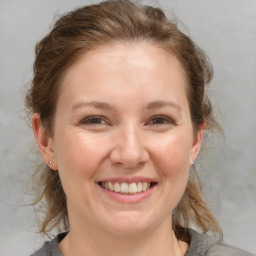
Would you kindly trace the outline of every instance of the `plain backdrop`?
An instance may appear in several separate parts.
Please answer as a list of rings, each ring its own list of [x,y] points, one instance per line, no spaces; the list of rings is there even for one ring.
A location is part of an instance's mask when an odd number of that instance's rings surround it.
[[[228,243],[255,253],[256,249],[256,155],[256,65],[256,0],[160,0],[157,5],[154,1],[148,2],[158,6],[162,6],[171,17],[174,13],[181,22],[183,31],[189,34],[208,54],[214,66],[215,74],[209,93],[216,107],[216,112],[221,122],[225,132],[226,138],[214,139],[212,146],[206,148],[207,152],[201,159],[204,163],[204,168],[200,168],[201,164],[200,159],[196,164],[203,178],[209,203],[221,224],[224,232],[224,240]],[[24,120],[24,106],[23,108],[25,85],[32,79],[32,68],[34,57],[34,48],[37,41],[49,31],[49,27],[60,14],[79,6],[98,1],[24,0],[0,0],[0,256],[6,256],[29,255],[42,245],[44,238],[34,233],[34,221],[32,208],[24,205],[29,202],[29,197],[23,195],[29,178],[34,169],[34,156],[31,152],[31,145],[33,141],[32,131],[28,128]]]

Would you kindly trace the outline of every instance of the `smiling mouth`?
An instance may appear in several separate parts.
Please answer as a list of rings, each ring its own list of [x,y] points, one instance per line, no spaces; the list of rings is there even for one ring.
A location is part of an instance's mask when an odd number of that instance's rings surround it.
[[[135,194],[145,192],[151,188],[157,185],[157,182],[139,182],[135,183],[135,182],[130,183],[122,182],[123,183],[117,182],[106,182],[100,181],[102,182],[98,182],[98,185],[107,190],[118,193],[123,194]]]

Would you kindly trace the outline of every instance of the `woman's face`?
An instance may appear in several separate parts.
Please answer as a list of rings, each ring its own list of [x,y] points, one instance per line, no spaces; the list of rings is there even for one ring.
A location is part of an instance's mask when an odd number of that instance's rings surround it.
[[[186,84],[184,72],[180,64],[174,55],[169,54],[153,45],[144,43],[130,44],[121,44],[104,45],[81,56],[79,60],[69,68],[64,77],[56,109],[52,146],[54,165],[58,170],[67,199],[70,226],[83,229],[103,230],[120,234],[137,232],[155,229],[170,223],[171,219],[171,213],[181,198],[187,183],[191,159],[195,160],[199,151],[202,137],[202,131],[194,137],[193,133],[188,101],[186,95]]]

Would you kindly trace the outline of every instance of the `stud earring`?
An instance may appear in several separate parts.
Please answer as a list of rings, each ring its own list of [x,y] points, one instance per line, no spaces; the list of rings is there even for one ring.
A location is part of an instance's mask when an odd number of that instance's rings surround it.
[[[48,162],[50,166],[52,164],[52,160],[51,160]]]
[[[191,160],[190,164],[191,162],[191,166],[192,165],[195,163]]]

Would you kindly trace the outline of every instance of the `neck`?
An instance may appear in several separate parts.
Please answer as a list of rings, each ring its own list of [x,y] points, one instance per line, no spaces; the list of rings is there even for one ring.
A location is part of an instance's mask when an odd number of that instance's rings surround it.
[[[65,256],[74,255],[81,256],[79,255],[88,256],[86,255],[102,256],[107,254],[112,256],[116,256],[121,254],[124,256],[146,256],[144,255],[151,256],[159,255],[170,256],[180,256],[184,254],[180,244],[177,240],[171,227],[170,221],[165,221],[169,223],[164,223],[156,229],[142,232],[137,232],[133,234],[115,234],[102,230],[97,232],[97,228],[91,229],[87,226],[82,228],[80,226],[76,228],[70,225],[70,231],[66,237],[60,242],[60,248]]]

